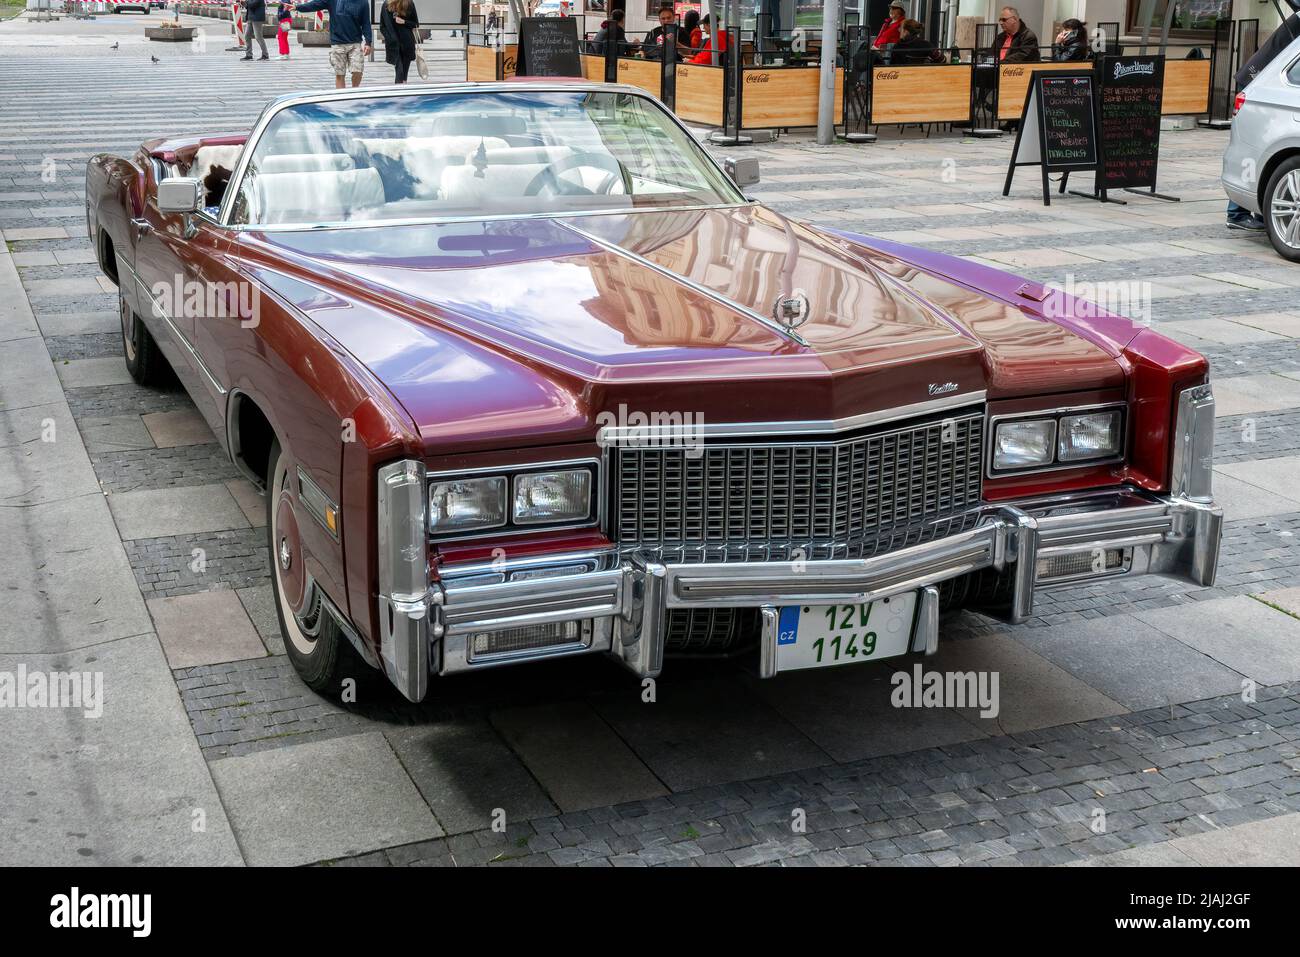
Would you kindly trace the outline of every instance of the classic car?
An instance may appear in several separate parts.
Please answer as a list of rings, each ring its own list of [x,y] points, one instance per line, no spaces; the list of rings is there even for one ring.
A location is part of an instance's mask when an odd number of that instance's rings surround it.
[[[1015,623],[1031,616],[1038,590],[1147,573],[1206,586],[1215,578],[1222,514],[1210,495],[1214,410],[1206,358],[1147,327],[1035,283],[950,256],[790,220],[743,195],[758,173],[748,161],[717,162],[658,100],[631,86],[539,80],[293,95],[271,102],[250,132],[148,140],[131,157],[94,156],[86,178],[87,223],[104,273],[119,287],[126,366],[142,384],[174,371],[241,472],[265,491],[269,556],[288,656],[308,685],[324,692],[370,665],[412,701],[425,698],[431,677],[579,654],[605,653],[641,676],[659,675],[666,656],[753,655],[762,675],[937,650],[941,608],[973,607]]]

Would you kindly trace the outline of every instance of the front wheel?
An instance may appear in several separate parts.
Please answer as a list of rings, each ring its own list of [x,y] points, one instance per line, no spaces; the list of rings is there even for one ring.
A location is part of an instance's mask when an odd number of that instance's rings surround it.
[[[166,376],[169,367],[151,334],[123,297],[119,296],[120,321],[125,363],[129,374],[136,383],[147,386],[156,384]]]
[[[1279,254],[1294,262],[1300,262],[1300,157],[1292,157],[1281,164],[1274,172],[1266,188],[1264,200],[1264,216],[1270,241]]]
[[[269,555],[272,572],[275,604],[288,658],[304,682],[318,693],[347,700],[346,692],[372,680],[375,673],[358,654],[331,616],[321,605],[319,597],[307,594],[308,585],[294,504],[292,462],[275,440],[268,455],[267,523]]]

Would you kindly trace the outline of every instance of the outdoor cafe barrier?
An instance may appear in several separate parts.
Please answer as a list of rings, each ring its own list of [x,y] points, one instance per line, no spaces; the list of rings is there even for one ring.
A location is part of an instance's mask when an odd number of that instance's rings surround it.
[[[890,64],[881,56],[866,70],[836,69],[835,111],[846,133],[881,125],[953,124],[978,130],[1019,118],[1034,72],[1088,69],[1093,61],[997,63],[985,49],[945,49],[942,62],[919,64]],[[821,70],[810,60],[805,66],[771,62],[760,50],[749,51],[743,38],[732,47],[740,50],[742,62],[737,83],[730,49],[719,52],[720,65],[685,63],[668,50],[668,60],[583,52],[580,58],[584,78],[601,83],[608,76],[657,96],[685,122],[745,129],[784,129],[816,126]],[[1162,108],[1164,115],[1202,115],[1209,112],[1214,56],[1179,59],[1179,48],[1172,45],[1166,51]],[[514,76],[518,49],[514,36],[471,30],[467,40],[467,76],[470,81],[503,80]],[[1107,52],[1134,53],[1138,50],[1107,42]],[[1182,48],[1184,58],[1194,46]]]

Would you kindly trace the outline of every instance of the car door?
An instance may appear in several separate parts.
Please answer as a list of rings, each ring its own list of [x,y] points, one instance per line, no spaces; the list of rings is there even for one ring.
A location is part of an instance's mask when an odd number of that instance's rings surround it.
[[[161,214],[151,190],[141,216],[136,222],[135,264],[141,287],[137,296],[147,325],[180,380],[219,439],[224,431],[224,399],[227,388],[202,358],[195,344],[196,331],[208,320],[211,313],[223,309],[224,290],[213,285],[209,278],[221,270],[212,264],[222,262],[229,245],[229,232],[205,214]]]

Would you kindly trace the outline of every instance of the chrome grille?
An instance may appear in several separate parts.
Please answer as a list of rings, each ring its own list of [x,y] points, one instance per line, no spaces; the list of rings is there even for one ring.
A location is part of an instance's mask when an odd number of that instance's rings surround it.
[[[833,440],[711,444],[699,449],[619,447],[613,451],[616,468],[615,534],[622,549],[682,562],[844,558],[864,557],[963,529],[974,518],[966,513],[979,503],[984,412],[975,408],[956,415],[891,426],[870,433]]]

